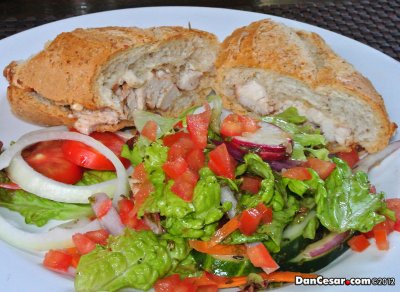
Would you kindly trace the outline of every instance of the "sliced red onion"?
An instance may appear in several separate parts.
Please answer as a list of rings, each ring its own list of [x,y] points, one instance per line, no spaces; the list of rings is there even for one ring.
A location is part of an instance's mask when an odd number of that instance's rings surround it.
[[[92,208],[97,216],[100,223],[110,234],[115,235],[119,235],[123,234],[125,227],[122,223],[119,215],[117,211],[114,207],[110,207],[106,214],[100,217],[99,214],[101,208],[106,201],[111,201],[109,197],[104,193],[97,193],[91,197],[91,202]]]
[[[240,162],[243,162],[243,156],[248,152],[243,150],[235,144],[230,142],[225,142],[225,144],[230,155],[236,160]],[[222,144],[221,142],[220,144]]]
[[[162,234],[164,231],[162,227],[160,222],[160,218],[158,213],[154,213],[150,214],[145,214],[143,217],[143,219],[147,226],[151,229],[153,233],[158,234]]]
[[[232,207],[227,213],[229,218],[231,219],[235,217],[236,215],[236,210],[238,202],[234,195],[233,191],[229,188],[229,187],[225,186],[221,188],[221,199],[220,199],[222,204],[226,202],[231,202],[232,206]]]
[[[273,170],[277,171],[278,172],[282,171],[282,169],[288,169],[293,167],[300,166],[304,163],[303,161],[287,159],[288,160],[278,161],[267,161]]]
[[[291,144],[291,138],[290,134],[284,131],[278,127],[274,125],[264,122],[260,122],[261,128],[256,131],[252,133],[245,133],[241,136],[236,136],[232,138],[232,142],[242,147],[250,149],[256,149],[262,152],[276,152],[280,153],[284,152],[288,153],[292,149]]]
[[[343,243],[346,238],[349,234],[349,232],[345,232],[343,233],[332,233],[325,237],[321,240],[309,246],[311,248],[308,253],[308,254],[311,258],[316,257],[327,252]],[[315,246],[315,249],[312,249],[312,246]],[[323,242],[322,246],[321,242]]]
[[[379,152],[367,155],[367,156],[358,162],[355,166],[353,170],[356,171],[362,171],[367,173],[373,168],[378,165],[385,159],[400,148],[400,141],[396,141],[391,143],[386,147],[386,148]]]

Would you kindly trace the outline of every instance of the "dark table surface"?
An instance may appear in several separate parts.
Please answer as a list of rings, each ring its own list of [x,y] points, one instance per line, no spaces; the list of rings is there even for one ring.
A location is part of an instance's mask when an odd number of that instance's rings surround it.
[[[126,8],[167,5],[220,7],[252,11],[275,15],[300,21],[319,26],[339,33],[362,42],[379,50],[400,61],[400,0],[355,0],[351,1],[297,0],[208,0],[204,1],[180,0],[169,1],[155,0],[19,0],[0,0],[0,39],[30,28],[36,26],[57,20],[79,15],[102,11]]]

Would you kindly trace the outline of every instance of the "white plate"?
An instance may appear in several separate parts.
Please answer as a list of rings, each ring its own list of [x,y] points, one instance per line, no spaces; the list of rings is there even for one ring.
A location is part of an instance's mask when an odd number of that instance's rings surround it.
[[[319,33],[336,52],[350,62],[371,81],[384,98],[391,119],[400,125],[400,103],[398,98],[400,83],[400,63],[376,50],[351,39],[314,26],[282,18],[255,13],[223,9],[188,7],[156,7],[111,11],[76,17],[44,25],[12,36],[0,41],[0,69],[4,68],[10,61],[24,59],[41,50],[46,42],[52,39],[59,33],[80,27],[119,26],[133,26],[146,27],[164,25],[174,25],[187,26],[190,21],[192,27],[201,29],[215,33],[222,40],[237,27],[246,25],[253,21],[269,17],[290,26]],[[0,290],[9,292],[16,291],[73,291],[73,281],[46,270],[30,256],[11,247],[0,241]],[[396,282],[400,281],[399,269],[400,249],[400,238],[399,233],[393,234],[389,237],[391,246],[389,252],[379,252],[373,243],[366,252],[359,254],[348,252],[332,265],[324,269],[322,274],[327,277],[396,277]],[[7,83],[5,79],[0,79],[0,138],[6,145],[23,134],[38,127],[23,122],[12,116],[5,97]],[[400,193],[399,180],[399,157],[386,162],[384,166],[385,175],[375,176],[376,181],[381,190],[387,191],[389,197],[398,197]],[[364,291],[375,291],[383,287],[352,286],[351,290]],[[337,290],[341,288],[332,286],[318,287],[311,288],[318,291]],[[301,291],[309,291],[311,287],[295,287]],[[294,288],[291,286],[278,291],[287,291]],[[396,287],[386,287],[386,289],[394,291]]]

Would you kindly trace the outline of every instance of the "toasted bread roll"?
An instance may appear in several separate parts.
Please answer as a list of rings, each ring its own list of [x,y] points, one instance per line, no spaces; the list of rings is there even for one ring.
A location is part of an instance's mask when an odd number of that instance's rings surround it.
[[[216,90],[223,98],[225,106],[239,112],[251,111],[259,115],[265,115],[279,112],[291,106],[295,107],[312,122],[320,126],[322,131],[327,138],[333,151],[342,151],[359,145],[369,152],[375,152],[386,147],[397,126],[389,120],[381,97],[374,88],[371,82],[354,69],[354,67],[334,53],[319,35],[309,32],[295,30],[270,20],[262,20],[236,30],[223,42],[216,64],[217,72]]]
[[[200,104],[210,90],[215,71],[214,66],[219,44],[215,35],[206,32],[178,27],[161,27],[148,29],[113,27],[80,29],[60,34],[42,51],[25,62],[13,62],[5,68],[4,74],[10,83],[8,97],[13,111],[18,116],[31,122],[44,125],[71,124],[84,134],[96,130],[116,130],[128,125],[133,125],[134,110],[148,110],[171,116],[177,115],[183,109],[195,104]],[[35,113],[36,109],[40,109],[40,114]]]

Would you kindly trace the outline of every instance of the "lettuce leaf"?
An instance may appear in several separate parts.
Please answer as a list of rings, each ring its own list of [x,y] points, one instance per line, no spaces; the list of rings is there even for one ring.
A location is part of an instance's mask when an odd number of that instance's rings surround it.
[[[349,230],[356,230],[362,232],[368,232],[378,223],[385,221],[385,217],[378,212],[386,208],[383,198],[383,193],[377,194],[371,194],[367,174],[361,172],[357,172],[353,174],[349,166],[343,161],[337,158],[332,159],[336,164],[336,168],[326,180],[324,186],[319,185],[315,196],[317,207],[317,215],[322,225],[333,232],[343,232]]]
[[[134,121],[136,129],[140,132],[141,132],[143,128],[148,121],[152,121],[156,122],[158,126],[157,133],[157,138],[159,138],[172,130],[174,126],[179,120],[178,118],[172,118],[164,117],[160,115],[150,112],[146,111],[136,110],[134,116]]]
[[[146,231],[136,232],[132,230],[126,229],[124,234],[119,236],[110,236],[107,246],[103,247],[98,245],[95,250],[81,257],[77,270],[75,281],[75,289],[78,291],[116,291],[126,287],[144,290],[151,288],[155,281],[165,275],[177,266],[179,262],[183,260],[188,256],[190,249],[184,239],[173,237],[169,235],[158,237],[150,231]]]
[[[93,216],[94,214],[89,204],[78,204],[62,203],[39,197],[23,190],[17,190],[13,191],[0,188],[0,206],[19,213],[25,218],[25,223],[29,224],[33,224],[40,227],[46,224],[50,219],[59,220],[79,219],[78,218]]]
[[[80,181],[75,184],[77,185],[84,186],[91,185],[95,184],[114,179],[117,177],[115,172],[113,171],[102,171],[90,170],[86,170],[83,174],[83,175]]]
[[[221,206],[220,201],[220,186],[216,177],[209,168],[204,168],[200,170],[200,179],[195,187],[192,204],[194,209],[194,211],[182,217],[172,216],[166,218],[164,225],[168,232],[174,235],[189,238],[200,238],[207,239],[215,232],[218,222],[223,216],[225,212],[231,208],[231,203],[228,202]]]

